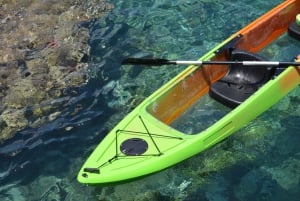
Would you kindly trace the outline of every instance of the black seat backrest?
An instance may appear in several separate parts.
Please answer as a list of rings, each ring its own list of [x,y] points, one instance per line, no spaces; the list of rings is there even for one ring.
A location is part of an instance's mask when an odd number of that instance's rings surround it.
[[[276,68],[269,66],[244,66],[241,64],[233,64],[229,66],[227,74],[221,79],[215,83],[211,85],[209,94],[213,98],[227,106],[233,108],[237,106],[245,100],[257,90],[261,86],[269,80],[271,79],[275,72]],[[231,52],[231,61],[258,61],[267,60],[262,57],[252,53],[241,50],[236,49]]]
[[[232,64],[229,68],[227,75],[224,78],[230,82],[238,84],[263,84],[271,78],[269,77],[274,75],[275,69],[274,67],[266,66],[244,66],[240,64]],[[231,60],[234,61],[262,61],[266,60],[266,59],[258,55],[248,52],[241,50],[236,49],[232,51],[231,56]]]

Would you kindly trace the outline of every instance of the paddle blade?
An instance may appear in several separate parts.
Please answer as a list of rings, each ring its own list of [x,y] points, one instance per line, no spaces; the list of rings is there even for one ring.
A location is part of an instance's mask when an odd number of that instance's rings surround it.
[[[173,62],[169,60],[165,59],[157,59],[141,58],[127,58],[122,61],[122,65],[144,65],[157,66],[171,64],[176,64],[176,62]]]

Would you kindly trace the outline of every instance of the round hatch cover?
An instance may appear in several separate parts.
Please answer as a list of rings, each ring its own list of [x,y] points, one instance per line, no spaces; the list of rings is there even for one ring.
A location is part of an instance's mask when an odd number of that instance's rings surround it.
[[[131,138],[122,142],[121,146],[120,147],[121,152],[128,156],[135,156],[140,155],[147,151],[148,147],[148,145],[146,141],[142,139],[138,138]]]

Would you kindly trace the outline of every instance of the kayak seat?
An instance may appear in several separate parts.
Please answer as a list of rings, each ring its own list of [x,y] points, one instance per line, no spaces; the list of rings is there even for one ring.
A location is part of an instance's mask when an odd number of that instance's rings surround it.
[[[230,65],[226,74],[223,78],[212,84],[210,88],[209,95],[214,99],[231,108],[234,108],[240,104],[255,92],[258,88],[271,79],[275,72],[276,67],[268,66],[244,66],[241,64],[234,64]],[[262,61],[266,59],[258,55],[248,52],[241,50],[236,49],[231,52],[231,61]]]
[[[288,32],[289,36],[290,36],[298,40],[300,40],[300,28],[299,24],[298,26],[296,22],[292,22],[289,26],[288,28]]]

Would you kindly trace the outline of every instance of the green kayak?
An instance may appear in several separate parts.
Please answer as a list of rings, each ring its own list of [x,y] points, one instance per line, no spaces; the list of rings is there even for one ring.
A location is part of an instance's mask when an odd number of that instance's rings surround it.
[[[79,182],[87,184],[106,184],[129,180],[151,174],[167,168],[191,157],[214,145],[229,136],[255,118],[277,102],[293,89],[300,84],[300,67],[286,65],[276,62],[258,63],[265,59],[258,56],[260,50],[268,45],[282,34],[288,31],[290,24],[295,21],[297,15],[300,11],[300,1],[292,0],[287,0],[242,29],[200,58],[201,64],[189,66],[182,72],[147,98],[112,129],[96,148],[86,161],[79,172],[77,178]],[[201,108],[210,107],[207,101],[215,101],[222,112],[214,121],[196,122],[202,126],[197,132],[187,133],[181,130],[176,126],[178,122],[184,122],[185,116],[192,112],[199,112],[199,116],[202,110],[196,110],[192,109],[200,104]],[[248,61],[243,63],[229,61]],[[251,66],[250,61],[255,61]]]

